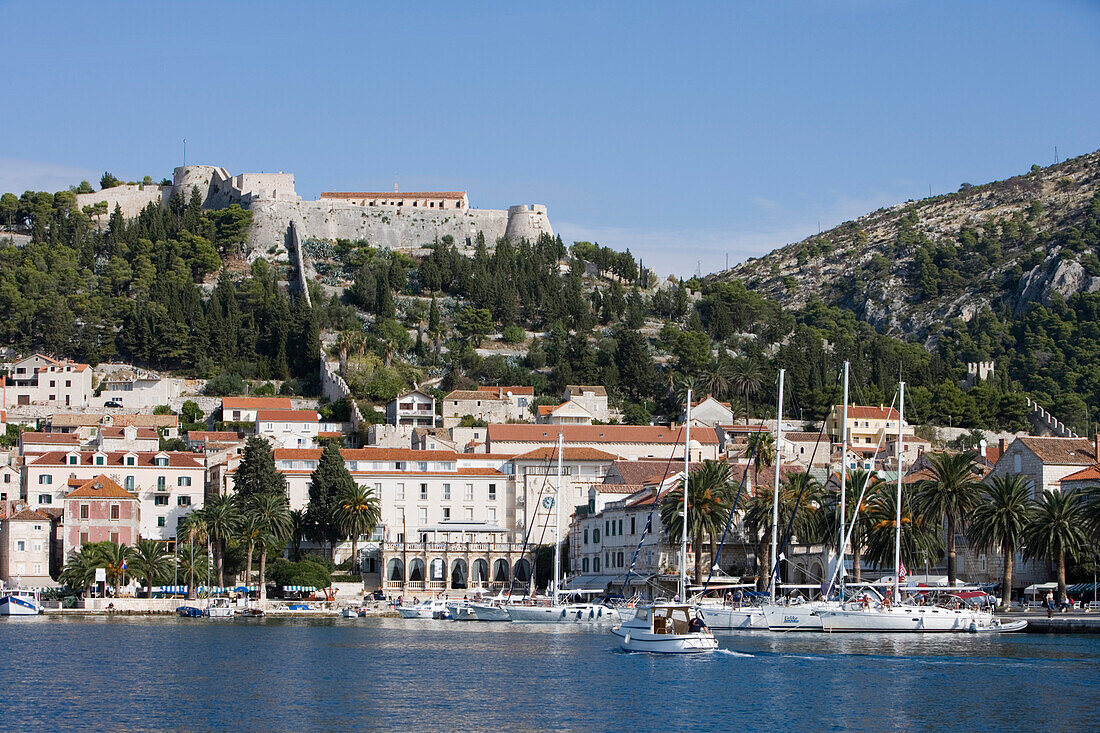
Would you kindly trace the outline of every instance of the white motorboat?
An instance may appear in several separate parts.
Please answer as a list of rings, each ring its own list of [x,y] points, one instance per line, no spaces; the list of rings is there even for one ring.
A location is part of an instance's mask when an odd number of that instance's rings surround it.
[[[458,601],[449,601],[445,603],[445,609],[451,619],[457,621],[473,621],[478,619],[474,614],[471,602],[467,600],[460,600]]]
[[[204,610],[204,615],[211,618],[230,618],[234,616],[235,611],[228,598],[222,598],[212,598]]]
[[[505,622],[510,620],[508,608],[502,600],[498,599],[488,600],[489,601],[469,602],[469,611],[474,620],[488,622]]]
[[[621,622],[621,616],[618,608],[592,603],[573,603],[570,604],[522,605],[518,604],[507,606],[507,612],[511,621],[521,623],[576,624],[617,624]]]
[[[40,603],[38,590],[30,590],[10,589],[0,592],[0,616],[12,616],[35,615],[43,613],[43,609]]]
[[[359,618],[359,610],[354,606],[344,606],[339,613],[340,617],[350,619]]]
[[[439,613],[447,611],[447,603],[441,600],[435,599],[427,599],[427,600],[408,606],[398,606],[397,611],[402,618],[411,619],[426,619],[439,618]]]
[[[887,604],[863,605],[849,604],[843,608],[824,610],[819,612],[824,630],[828,632],[902,632],[921,633],[944,632],[967,632],[991,629],[994,625],[993,613],[964,608],[951,609],[934,606],[892,605]]]
[[[690,607],[683,604],[660,603],[636,607],[635,615],[611,631],[621,639],[620,645],[623,650],[634,652],[665,653],[700,653],[714,651],[719,646],[712,633],[706,627],[693,622]]]

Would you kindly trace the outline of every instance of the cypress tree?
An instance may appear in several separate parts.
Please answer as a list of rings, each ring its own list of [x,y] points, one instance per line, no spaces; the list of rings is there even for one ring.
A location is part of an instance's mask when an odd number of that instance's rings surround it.
[[[238,504],[243,512],[252,497],[262,495],[286,496],[286,483],[284,477],[277,471],[271,446],[265,439],[254,436],[247,440],[238,469],[235,473],[235,485]]]
[[[337,514],[341,496],[355,487],[355,482],[346,466],[339,449],[335,444],[329,443],[324,449],[317,467],[312,473],[309,491],[309,501],[306,511],[306,521],[313,539],[328,544],[330,557],[334,544],[343,538],[340,530]]]

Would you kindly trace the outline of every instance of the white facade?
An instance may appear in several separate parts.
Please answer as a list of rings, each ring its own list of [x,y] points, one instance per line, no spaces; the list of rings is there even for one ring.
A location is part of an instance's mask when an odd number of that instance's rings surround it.
[[[125,365],[100,365],[95,371],[104,373],[97,387],[98,395],[92,399],[94,406],[102,407],[108,402],[116,402],[126,409],[149,410],[159,405],[166,405],[181,395],[183,383],[182,379],[162,377],[157,374]]]
[[[25,509],[0,522],[0,578],[8,585],[22,587],[56,586],[49,574],[51,539],[51,521],[49,517],[35,510]]]
[[[185,515],[203,506],[205,491],[205,470],[202,457],[192,453],[159,451],[155,452],[70,451],[50,452],[29,461],[23,468],[24,497],[32,507],[63,508],[65,497],[73,487],[103,474],[137,496],[140,502],[142,538],[169,539],[175,536],[177,524]]]
[[[717,400],[708,394],[705,399],[693,404],[691,408],[692,425],[716,427],[720,425],[729,425],[735,421],[735,416],[730,403]],[[681,422],[686,416],[686,410],[681,416]]]
[[[558,434],[562,434],[567,448],[592,448],[630,460],[650,458],[667,459],[671,457],[683,459],[685,433],[680,427],[604,425],[547,425],[495,424],[488,427],[489,449],[493,453],[520,454],[544,447],[556,446]],[[714,429],[701,427],[691,429],[691,460],[718,459],[718,441]]]
[[[315,410],[277,410],[259,409],[256,415],[256,434],[269,440],[275,447],[288,448],[305,448],[313,446],[320,430],[319,415]]]
[[[92,392],[91,368],[86,364],[58,361],[39,353],[10,364],[9,372],[0,391],[0,409],[22,405],[50,405],[62,407],[88,407]]]
[[[293,410],[292,399],[284,397],[257,398],[249,397],[223,397],[222,402],[222,420],[228,422],[234,422],[255,423],[258,410]]]
[[[562,397],[563,401],[574,400],[592,415],[592,418],[606,423],[611,417],[609,409],[608,396],[605,388],[601,386],[577,385],[567,385]]]
[[[399,396],[387,404],[386,411],[387,424],[402,427],[433,427],[435,423],[435,401],[433,397],[419,390],[413,390]]]

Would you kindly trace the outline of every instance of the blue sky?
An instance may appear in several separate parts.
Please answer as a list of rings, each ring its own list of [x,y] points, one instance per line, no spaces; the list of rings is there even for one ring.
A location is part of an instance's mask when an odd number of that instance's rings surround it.
[[[764,252],[885,205],[1020,173],[1037,164],[1100,149],[1100,2],[833,0],[829,2],[583,3],[161,3],[0,3],[1,55],[8,92],[0,119],[0,190],[58,189],[109,170],[121,178],[170,176],[188,138],[188,162],[222,165],[232,172],[293,171],[300,196],[313,199],[321,190],[464,189],[478,208],[545,202],[554,225],[567,241],[588,239],[636,253],[665,273],[708,272]]]

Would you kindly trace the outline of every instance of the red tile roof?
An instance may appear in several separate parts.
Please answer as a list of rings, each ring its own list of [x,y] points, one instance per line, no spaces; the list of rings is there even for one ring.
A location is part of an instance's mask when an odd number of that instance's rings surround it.
[[[477,391],[482,392],[491,392],[505,395],[510,392],[515,395],[521,395],[534,396],[534,388],[530,386],[522,386],[512,385],[510,386],[481,386],[477,387]]]
[[[319,416],[317,412],[312,410],[291,410],[269,409],[261,409],[257,411],[257,421],[288,422],[319,422]]]
[[[1095,465],[1078,471],[1066,476],[1061,479],[1062,482],[1071,481],[1081,481],[1085,480],[1100,481],[1100,465]]]
[[[485,401],[502,402],[506,399],[494,392],[479,390],[455,390],[444,396],[444,400],[452,400],[463,401],[476,400]]]
[[[222,410],[232,410],[277,409],[284,409],[289,410],[294,407],[290,398],[282,397],[226,397],[222,398]]]
[[[100,433],[103,437],[112,438],[121,438],[125,437],[125,427],[102,427]],[[136,437],[139,439],[159,439],[157,431],[153,428],[138,427]]]
[[[137,497],[126,490],[105,475],[102,474],[93,479],[85,482],[64,497],[78,499],[82,498],[95,499],[128,499],[138,501]]]
[[[1097,463],[1098,458],[1095,452],[1095,445],[1093,440],[1084,438],[1034,437],[1029,436],[1016,439],[1023,445],[1032,451],[1044,464],[1063,465],[1080,465],[1087,466]]]
[[[578,397],[583,396],[584,392],[591,392],[597,396],[608,396],[605,387],[597,385],[567,385],[567,390],[570,396]]]
[[[50,516],[28,507],[8,517],[7,520],[32,521],[50,521]]]
[[[155,467],[154,460],[158,455],[166,455],[169,459],[168,468],[204,468],[200,457],[193,453],[170,451],[115,451],[105,452],[81,451],[79,455],[79,466],[94,466],[94,456],[101,454],[106,455],[106,466],[126,467],[124,461],[124,457],[133,453],[137,458],[136,466],[141,467]],[[71,452],[59,451],[50,451],[31,461],[29,465],[40,466],[61,466],[68,465],[67,458]]]
[[[566,443],[588,443],[592,442],[673,444],[684,441],[684,434],[679,427],[607,425],[549,425],[527,424],[491,424],[488,428],[489,442],[556,442],[559,433],[563,435]],[[718,444],[714,428],[692,427],[691,438],[701,444]]]
[[[220,442],[233,442],[242,440],[246,437],[244,433],[229,431],[189,431],[187,434],[188,440],[195,442],[203,442],[207,441]]]
[[[562,447],[563,460],[616,461],[620,460],[620,456],[596,449],[587,447]],[[556,460],[558,452],[556,447],[547,446],[538,448],[528,452],[515,456],[513,460],[535,460],[544,461],[548,459]]]
[[[82,442],[79,434],[73,433],[54,433],[26,432],[21,434],[21,439],[24,444],[63,445],[78,445]]]
[[[178,418],[175,414],[167,415],[143,414],[118,414],[112,416],[113,425],[123,427],[127,426],[161,428],[159,427],[169,427],[173,428],[178,426]]]

